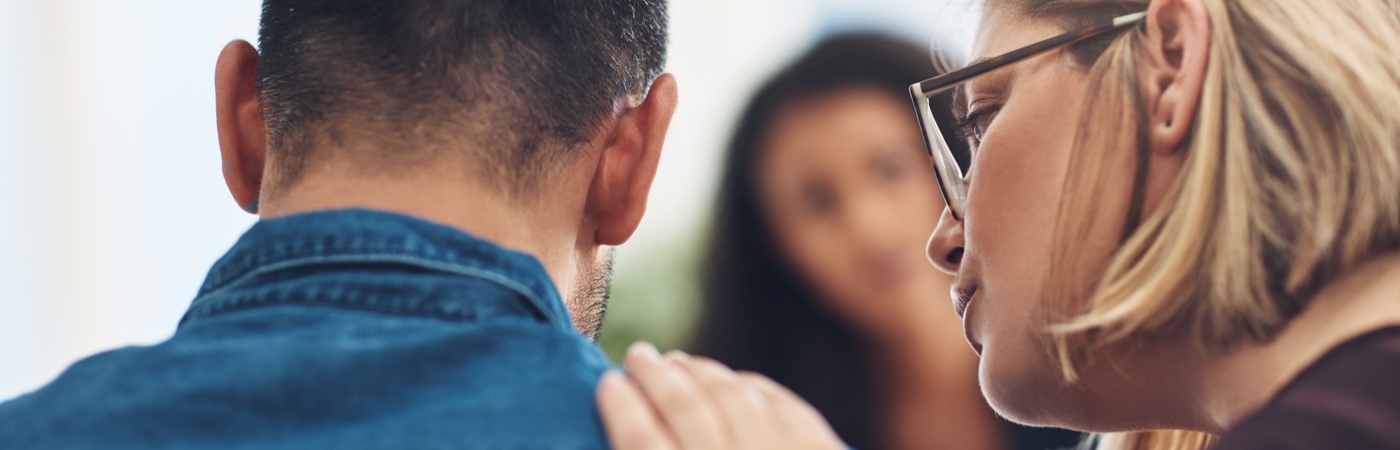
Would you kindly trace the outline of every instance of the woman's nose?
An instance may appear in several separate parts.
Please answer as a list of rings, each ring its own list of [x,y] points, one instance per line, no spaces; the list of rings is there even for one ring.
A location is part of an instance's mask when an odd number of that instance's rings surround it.
[[[963,222],[953,218],[950,210],[945,208],[941,216],[937,227],[930,238],[927,245],[927,254],[931,263],[940,270],[949,274],[955,274],[959,269],[964,252],[964,245]]]

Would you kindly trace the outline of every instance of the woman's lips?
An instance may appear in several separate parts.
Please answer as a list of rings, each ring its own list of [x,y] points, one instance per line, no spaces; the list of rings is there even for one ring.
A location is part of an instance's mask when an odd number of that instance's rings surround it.
[[[967,309],[970,304],[971,300],[977,289],[978,288],[974,285],[967,288],[956,286],[952,288],[952,298],[954,311],[960,319],[964,319]]]
[[[982,345],[974,339],[971,338],[969,333],[966,336],[968,342],[978,357],[982,357]]]
[[[962,321],[964,334],[966,340],[979,357],[982,355],[982,345],[973,335],[970,322],[967,317],[968,310],[973,298],[977,291],[977,286],[975,284],[966,286],[959,285],[952,288],[952,295],[955,312]]]

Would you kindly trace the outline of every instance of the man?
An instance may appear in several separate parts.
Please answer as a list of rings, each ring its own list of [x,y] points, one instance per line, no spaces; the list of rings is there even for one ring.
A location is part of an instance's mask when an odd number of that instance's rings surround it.
[[[224,48],[216,67],[218,133],[227,185],[238,205],[262,218],[213,268],[172,339],[153,347],[119,349],[80,361],[43,389],[0,406],[0,448],[267,448],[598,448],[606,446],[593,401],[594,386],[609,364],[592,342],[602,321],[612,246],[626,242],[641,218],[677,97],[674,78],[663,74],[666,21],[664,0],[264,0],[259,50],[240,40]]]

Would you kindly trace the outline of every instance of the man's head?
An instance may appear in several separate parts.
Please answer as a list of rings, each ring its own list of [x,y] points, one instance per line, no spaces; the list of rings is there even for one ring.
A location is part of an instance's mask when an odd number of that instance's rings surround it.
[[[531,253],[542,261],[563,292],[597,292],[587,286],[607,259],[602,247],[625,242],[639,222],[675,101],[674,79],[661,73],[665,60],[667,18],[665,0],[264,0],[258,51],[243,41],[231,43],[220,57],[217,78],[220,140],[229,190],[244,209],[270,217],[320,209],[357,206],[399,211],[458,226],[477,235]],[[583,305],[582,310],[602,310],[572,297],[569,306]]]
[[[305,167],[329,156],[316,143],[324,138],[373,141],[376,147],[359,156],[376,170],[393,170],[441,157],[468,157],[480,161],[481,176],[504,189],[531,193],[592,134],[604,118],[624,107],[623,100],[643,95],[665,65],[666,13],[663,0],[406,0],[265,0],[263,7],[256,86],[262,99],[270,147],[269,159],[282,170],[277,189],[296,182]]]

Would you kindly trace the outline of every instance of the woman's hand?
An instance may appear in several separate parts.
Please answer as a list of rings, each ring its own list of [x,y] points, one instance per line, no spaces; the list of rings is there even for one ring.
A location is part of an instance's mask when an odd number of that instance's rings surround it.
[[[651,344],[637,343],[630,348],[624,366],[630,376],[615,372],[605,374],[598,388],[598,404],[611,445],[616,450],[799,449],[845,449],[844,445],[817,411],[792,392],[761,375],[735,372],[715,361],[678,352],[670,352],[663,358]]]

